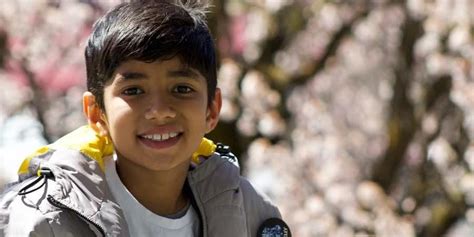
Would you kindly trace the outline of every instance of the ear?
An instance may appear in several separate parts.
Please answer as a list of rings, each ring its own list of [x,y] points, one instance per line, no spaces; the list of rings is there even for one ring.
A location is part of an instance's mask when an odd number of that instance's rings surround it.
[[[208,106],[206,118],[206,127],[207,133],[211,132],[216,126],[219,120],[219,116],[222,104],[222,99],[221,92],[220,88],[216,88],[214,98],[213,100]]]
[[[106,124],[105,115],[100,108],[96,102],[95,97],[91,92],[88,91],[83,94],[83,112],[88,121],[89,126],[97,133],[101,135],[101,136],[105,136],[109,133],[108,132]]]

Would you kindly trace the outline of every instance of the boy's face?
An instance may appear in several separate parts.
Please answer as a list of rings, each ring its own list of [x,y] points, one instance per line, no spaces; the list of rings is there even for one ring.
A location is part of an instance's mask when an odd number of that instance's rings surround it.
[[[143,168],[156,171],[169,170],[185,162],[189,164],[191,155],[198,147],[204,134],[211,131],[217,123],[221,102],[220,92],[217,88],[215,99],[208,105],[207,98],[207,83],[205,79],[198,71],[184,66],[177,56],[169,60],[150,63],[133,60],[122,63],[116,70],[112,79],[104,86],[104,102],[105,110],[99,121],[112,140],[119,159],[126,159],[127,163],[132,163]]]

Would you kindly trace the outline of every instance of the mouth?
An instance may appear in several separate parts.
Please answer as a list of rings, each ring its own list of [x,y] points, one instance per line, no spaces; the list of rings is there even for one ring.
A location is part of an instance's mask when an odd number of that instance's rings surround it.
[[[163,149],[171,147],[177,143],[179,141],[183,134],[183,132],[169,132],[167,133],[160,133],[141,135],[138,136],[138,139],[146,146],[153,149]]]
[[[156,141],[165,141],[176,137],[181,134],[180,133],[174,132],[169,132],[171,133],[156,134],[152,134],[139,136],[142,138],[151,140]]]

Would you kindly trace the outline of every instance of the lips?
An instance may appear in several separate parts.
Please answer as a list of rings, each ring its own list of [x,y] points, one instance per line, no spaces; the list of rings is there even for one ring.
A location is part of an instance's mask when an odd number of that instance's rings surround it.
[[[171,147],[175,145],[181,139],[183,132],[175,128],[169,127],[163,127],[155,129],[146,132],[138,136],[139,141],[146,146],[153,149],[163,149]]]
[[[171,132],[169,133],[157,134],[153,134],[145,135],[141,136],[141,137],[152,140],[157,141],[164,141],[175,137],[179,135],[179,133],[175,132]]]

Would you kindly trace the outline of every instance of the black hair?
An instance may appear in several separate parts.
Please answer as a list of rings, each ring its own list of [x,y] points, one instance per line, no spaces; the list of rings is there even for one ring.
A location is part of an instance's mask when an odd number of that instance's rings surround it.
[[[105,83],[111,79],[116,68],[122,63],[128,60],[136,60],[148,62],[170,59],[176,56],[180,58],[184,64],[198,71],[205,77],[207,82],[208,104],[213,100],[217,82],[216,59],[214,43],[205,19],[205,6],[191,3],[173,3],[169,1],[157,0],[141,0],[121,4],[110,10],[94,24],[93,29],[88,41],[85,51],[85,57],[87,73],[87,89],[94,95],[99,106],[104,109],[103,95]]]

